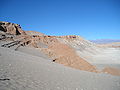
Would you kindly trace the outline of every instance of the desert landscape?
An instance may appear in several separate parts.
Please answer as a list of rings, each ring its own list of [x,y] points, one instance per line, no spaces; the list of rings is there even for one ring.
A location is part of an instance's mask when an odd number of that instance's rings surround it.
[[[0,24],[0,90],[120,90],[120,42],[105,43],[99,44],[85,39],[80,36],[74,35],[60,36],[56,36],[46,35],[40,32],[31,31],[27,31],[23,30],[19,24],[8,22],[1,21]]]

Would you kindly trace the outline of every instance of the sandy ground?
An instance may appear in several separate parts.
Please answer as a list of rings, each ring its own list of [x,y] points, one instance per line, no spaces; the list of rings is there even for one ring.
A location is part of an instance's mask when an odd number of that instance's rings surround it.
[[[109,66],[120,68],[120,48],[103,48],[105,49],[101,49],[100,51],[93,53],[91,53],[87,51],[80,52],[82,51],[77,50],[78,55],[79,55],[85,59],[87,61],[94,65],[97,65],[98,67]]]
[[[114,76],[107,74],[100,73],[102,74],[100,74],[89,72],[77,70],[69,67],[66,67],[62,65],[52,62],[49,60],[40,56],[29,54],[26,53],[21,51],[15,51],[10,49],[4,48],[0,48],[0,90],[120,90],[120,77],[118,76]],[[35,51],[31,50],[34,52],[37,52]],[[28,48],[27,50],[29,50]]]
[[[120,48],[108,48],[106,49],[105,49],[99,54],[94,55],[93,60],[94,63],[105,64],[120,64]],[[95,61],[95,59],[96,59],[96,60]]]
[[[105,47],[107,48],[103,48],[99,50],[99,49],[98,47],[98,51],[93,53],[91,53],[86,50],[82,52],[79,50],[77,50],[78,55],[82,57],[87,61],[91,63],[91,64],[96,66],[98,70],[102,71],[106,73],[113,74],[111,75],[116,75],[120,76],[120,48],[115,48]]]

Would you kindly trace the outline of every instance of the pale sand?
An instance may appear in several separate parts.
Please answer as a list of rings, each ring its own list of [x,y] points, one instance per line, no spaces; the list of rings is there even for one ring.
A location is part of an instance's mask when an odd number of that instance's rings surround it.
[[[63,66],[63,65],[52,62],[40,56],[24,53],[20,51],[15,51],[10,49],[4,48],[0,48],[0,80],[1,78],[0,85],[0,90],[120,90],[120,77],[118,76],[114,76],[107,74],[100,73],[102,74],[100,74],[89,72],[78,70],[68,67]],[[9,79],[7,80],[3,80],[2,82],[2,79]],[[34,50],[33,52],[35,52]]]

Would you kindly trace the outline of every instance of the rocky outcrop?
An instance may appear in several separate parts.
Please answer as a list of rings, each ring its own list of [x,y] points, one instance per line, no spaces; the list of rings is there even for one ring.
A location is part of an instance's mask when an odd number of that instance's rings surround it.
[[[26,35],[25,31],[22,30],[19,24],[16,24],[8,22],[0,22],[0,31],[7,32],[5,33],[16,35]]]

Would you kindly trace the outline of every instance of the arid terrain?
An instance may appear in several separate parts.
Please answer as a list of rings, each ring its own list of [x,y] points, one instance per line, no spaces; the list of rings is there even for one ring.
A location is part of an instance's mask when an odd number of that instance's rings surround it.
[[[79,36],[74,35],[62,36],[52,36],[46,35],[42,33],[33,31],[28,31],[22,30],[21,26],[17,24],[6,22],[0,22],[0,90],[120,90],[120,42],[115,42],[107,44],[97,44],[83,38]]]

